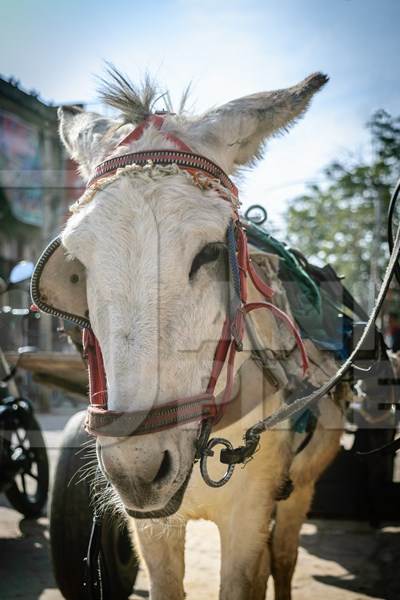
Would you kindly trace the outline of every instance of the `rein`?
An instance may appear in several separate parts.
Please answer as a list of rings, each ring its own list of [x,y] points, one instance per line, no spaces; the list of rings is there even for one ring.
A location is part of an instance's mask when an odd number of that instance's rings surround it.
[[[179,398],[148,410],[123,412],[107,410],[107,382],[100,345],[90,327],[83,330],[83,347],[88,363],[90,404],[87,411],[86,430],[93,435],[119,437],[149,434],[190,422],[202,423],[197,443],[196,458],[201,460],[201,471],[206,482],[214,488],[224,484],[234,471],[230,467],[222,480],[214,481],[208,476],[206,462],[216,444],[223,444],[227,451],[234,451],[230,443],[219,438],[209,441],[212,426],[221,418],[225,406],[232,401],[232,392],[235,374],[234,368],[236,353],[242,351],[246,315],[255,310],[266,309],[287,326],[293,335],[300,351],[304,375],[308,369],[308,359],[299,331],[289,316],[269,301],[273,295],[273,291],[258,275],[249,256],[246,233],[238,215],[238,190],[223,170],[210,160],[194,153],[180,140],[171,134],[162,132],[165,138],[178,146],[178,150],[157,150],[129,153],[109,159],[98,165],[88,187],[95,188],[98,181],[129,165],[162,164],[175,164],[181,169],[190,173],[196,183],[199,177],[205,178],[209,187],[215,187],[222,199],[231,203],[232,218],[227,231],[227,239],[229,262],[233,291],[229,309],[216,348],[208,384],[205,391],[191,397]],[[161,130],[165,119],[159,115],[152,115],[124,139],[120,145],[125,145],[140,138],[147,126],[152,125]],[[247,278],[267,301],[247,303]],[[225,387],[218,401],[215,395],[215,387],[226,364],[226,380]]]

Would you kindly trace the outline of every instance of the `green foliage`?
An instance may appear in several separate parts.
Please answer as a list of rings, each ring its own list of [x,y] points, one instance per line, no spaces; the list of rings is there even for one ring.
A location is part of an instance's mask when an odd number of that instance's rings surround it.
[[[323,263],[330,263],[345,280],[346,284],[360,300],[366,301],[370,295],[371,287],[370,282],[376,272],[380,278],[386,263],[388,254],[386,238],[387,221],[386,216],[391,193],[397,180],[400,176],[400,117],[393,117],[383,109],[374,113],[367,125],[371,138],[372,153],[368,160],[349,159],[348,164],[338,161],[333,162],[324,170],[325,180],[322,185],[310,185],[305,194],[290,201],[286,216],[289,243],[298,248],[311,260],[316,259]]]

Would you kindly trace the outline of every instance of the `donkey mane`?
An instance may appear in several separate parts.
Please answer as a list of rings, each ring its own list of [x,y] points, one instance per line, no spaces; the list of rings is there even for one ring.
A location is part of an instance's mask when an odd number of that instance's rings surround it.
[[[169,112],[174,112],[181,115],[185,110],[190,90],[190,83],[186,88],[183,93],[180,101],[178,110],[174,111],[169,90],[162,91],[160,86],[156,80],[147,72],[145,75],[142,82],[136,85],[123,73],[112,64],[108,64],[106,72],[106,77],[100,79],[100,86],[98,91],[100,98],[103,102],[119,111],[122,118],[125,123],[134,123],[145,119],[154,112],[154,108],[158,101],[163,100],[165,109]]]

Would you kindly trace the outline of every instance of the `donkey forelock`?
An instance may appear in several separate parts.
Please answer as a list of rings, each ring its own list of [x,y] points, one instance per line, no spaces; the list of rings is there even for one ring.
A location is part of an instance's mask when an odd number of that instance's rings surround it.
[[[168,90],[162,90],[158,83],[147,73],[144,78],[141,84],[136,85],[125,75],[112,65],[109,65],[107,72],[107,77],[101,79],[101,85],[99,89],[100,98],[108,105],[119,111],[121,118],[127,123],[136,123],[148,117],[154,110],[158,102],[163,102],[162,109],[169,112],[182,115],[185,111],[186,105],[190,90],[190,83],[186,88],[181,98],[179,108],[175,110],[172,104],[170,95]]]

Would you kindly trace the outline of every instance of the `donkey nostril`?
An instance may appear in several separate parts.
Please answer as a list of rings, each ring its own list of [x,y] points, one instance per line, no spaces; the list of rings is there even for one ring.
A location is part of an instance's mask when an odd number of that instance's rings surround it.
[[[157,473],[154,479],[153,478],[153,483],[155,483],[159,482],[167,476],[170,470],[171,466],[171,459],[169,451],[165,451],[163,457],[161,464]]]

